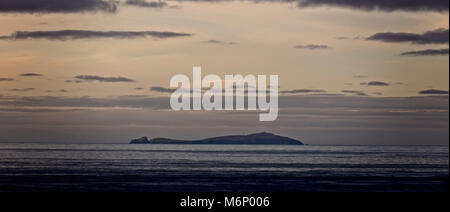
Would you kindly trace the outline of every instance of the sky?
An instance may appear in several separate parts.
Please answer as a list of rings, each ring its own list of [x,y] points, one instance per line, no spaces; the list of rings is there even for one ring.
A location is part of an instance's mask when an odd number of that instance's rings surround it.
[[[449,1],[389,0],[177,0],[173,1],[135,0],[108,1],[104,0],[0,0],[0,142],[103,143],[127,143],[130,139],[142,136],[192,139],[231,134],[245,134],[266,131],[296,138],[308,144],[356,145],[448,145],[449,131],[448,95],[449,85]],[[192,66],[201,66],[203,73],[223,76],[227,74],[279,74],[280,106],[279,118],[274,122],[264,123],[258,122],[258,113],[250,111],[171,111],[169,105],[169,79],[176,74],[192,75]]]

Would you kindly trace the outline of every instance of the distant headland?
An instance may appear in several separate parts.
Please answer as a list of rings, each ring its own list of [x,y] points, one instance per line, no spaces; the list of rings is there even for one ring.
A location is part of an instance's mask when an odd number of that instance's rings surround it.
[[[246,135],[234,135],[209,138],[198,140],[180,140],[165,138],[155,138],[150,140],[146,137],[131,140],[130,144],[208,144],[212,145],[217,144],[224,145],[222,144],[243,145],[304,145],[301,141],[286,137],[280,136],[270,133],[263,132],[263,133],[252,134]]]

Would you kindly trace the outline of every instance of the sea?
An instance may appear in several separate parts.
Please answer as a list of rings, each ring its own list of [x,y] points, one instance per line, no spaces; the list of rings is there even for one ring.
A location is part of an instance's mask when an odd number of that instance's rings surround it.
[[[258,145],[150,145],[86,144],[34,144],[0,143],[0,192],[7,192],[136,192],[418,192],[448,192],[449,174],[449,146],[280,146]]]

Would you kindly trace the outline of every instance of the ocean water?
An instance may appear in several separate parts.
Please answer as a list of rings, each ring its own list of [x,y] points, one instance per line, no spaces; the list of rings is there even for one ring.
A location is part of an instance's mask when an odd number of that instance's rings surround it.
[[[448,191],[449,163],[449,150],[447,146],[256,146],[230,145],[136,145],[90,144],[65,145],[49,144],[0,144],[0,191],[144,191],[149,192],[172,191],[199,192],[245,191],[249,192],[322,191]]]

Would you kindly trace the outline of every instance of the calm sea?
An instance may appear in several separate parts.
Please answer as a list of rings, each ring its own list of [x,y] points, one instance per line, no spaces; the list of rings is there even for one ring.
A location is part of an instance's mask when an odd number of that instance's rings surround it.
[[[252,146],[230,145],[130,145],[96,144],[65,145],[49,144],[0,144],[0,191],[147,191],[151,192],[164,191],[244,191],[259,192],[282,191],[448,191],[449,163],[449,149],[446,145],[441,147],[435,146]]]

